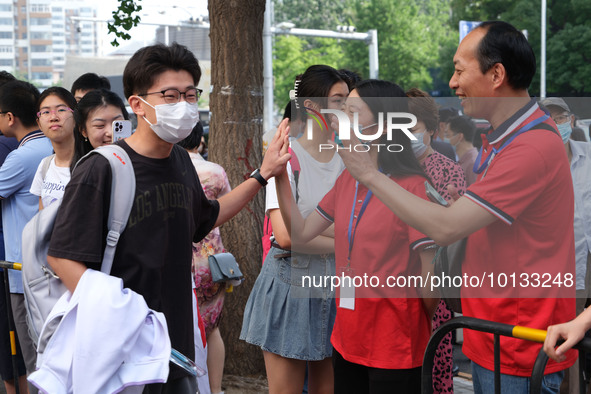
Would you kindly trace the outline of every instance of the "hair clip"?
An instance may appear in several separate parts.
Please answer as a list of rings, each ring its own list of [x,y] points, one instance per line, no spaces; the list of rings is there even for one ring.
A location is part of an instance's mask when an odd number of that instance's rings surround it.
[[[296,109],[299,109],[298,96],[298,90],[299,84],[301,81],[301,79],[297,78],[296,79],[294,83],[294,89],[289,91],[290,99],[291,100],[293,100],[295,104]]]

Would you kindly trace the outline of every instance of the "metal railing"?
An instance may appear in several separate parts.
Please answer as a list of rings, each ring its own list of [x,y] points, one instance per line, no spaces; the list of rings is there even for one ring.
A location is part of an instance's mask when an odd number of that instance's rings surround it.
[[[433,333],[425,351],[423,362],[422,375],[422,394],[433,394],[433,385],[432,378],[435,352],[439,344],[445,335],[458,328],[465,328],[477,331],[494,334],[494,381],[495,393],[501,393],[500,352],[500,336],[511,337],[540,343],[544,342],[546,335],[546,331],[537,329],[500,323],[469,317],[462,316],[453,319],[443,324]],[[541,392],[542,382],[544,371],[548,358],[541,349],[533,367],[530,385],[530,394],[536,394]],[[585,338],[572,348],[585,352],[591,351],[591,338]],[[580,377],[580,387],[581,393],[584,393],[585,387],[585,382],[581,372]]]

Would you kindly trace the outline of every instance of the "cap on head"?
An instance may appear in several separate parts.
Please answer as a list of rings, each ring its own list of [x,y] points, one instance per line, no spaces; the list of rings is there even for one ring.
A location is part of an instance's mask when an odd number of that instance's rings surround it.
[[[563,99],[558,97],[549,97],[551,98],[546,98],[540,101],[539,104],[547,108],[549,106],[556,106],[570,113],[571,112],[569,107]]]

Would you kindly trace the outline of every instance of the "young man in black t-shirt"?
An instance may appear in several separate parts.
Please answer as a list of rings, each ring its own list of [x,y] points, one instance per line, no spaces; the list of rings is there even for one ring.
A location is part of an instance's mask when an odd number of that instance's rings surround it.
[[[290,156],[279,151],[281,144],[274,144],[267,153],[260,169],[255,171],[250,178],[217,201],[209,201],[204,194],[188,154],[174,143],[184,139],[198,120],[197,102],[200,91],[196,89],[201,73],[197,60],[187,48],[176,43],[171,46],[157,45],[143,48],[134,54],[125,68],[123,78],[125,94],[131,107],[138,119],[138,128],[132,136],[119,143],[129,154],[135,172],[136,186],[135,198],[127,226],[118,243],[111,274],[123,279],[125,286],[142,295],[150,308],[164,313],[167,320],[172,347],[194,360],[191,276],[192,242],[198,242],[213,228],[222,224],[239,212],[270,178],[281,171]],[[106,241],[106,226],[110,200],[111,172],[108,162],[101,155],[95,155],[82,163],[75,171],[65,193],[50,244],[48,261],[70,291],[74,290],[81,276],[88,267],[99,270]],[[180,368],[171,367],[167,386],[188,378]],[[147,387],[145,392],[171,392],[172,387]],[[276,138],[287,139],[287,134]]]

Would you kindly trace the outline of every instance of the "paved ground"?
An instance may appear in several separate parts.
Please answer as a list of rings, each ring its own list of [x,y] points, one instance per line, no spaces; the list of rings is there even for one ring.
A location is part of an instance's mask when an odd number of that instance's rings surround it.
[[[226,394],[251,394],[268,393],[267,384],[265,377],[253,378],[249,378],[234,376],[224,376],[223,385]],[[454,394],[473,394],[472,381],[464,377],[458,376],[454,378]]]
[[[268,393],[267,382],[265,376],[251,377],[245,377],[224,375],[223,386],[226,394],[251,394]],[[454,393],[459,394],[472,394],[473,390],[471,376],[470,362],[461,351],[461,345],[454,345],[454,363],[461,368],[458,376],[454,377]]]

